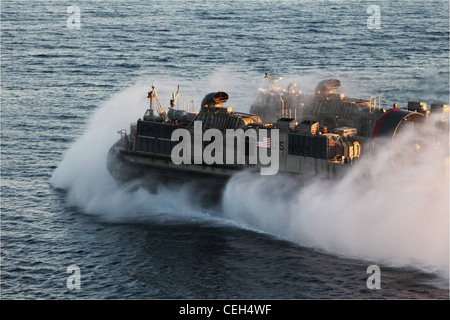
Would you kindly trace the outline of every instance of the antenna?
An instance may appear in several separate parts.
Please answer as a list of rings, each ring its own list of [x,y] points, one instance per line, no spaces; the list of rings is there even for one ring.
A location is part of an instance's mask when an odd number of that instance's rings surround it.
[[[149,93],[148,91],[148,98],[150,101],[150,117],[154,118],[154,109],[153,100],[156,99],[158,110],[158,112],[161,118],[164,119],[165,119],[165,114],[162,107],[157,93],[154,84],[152,84],[152,89]]]
[[[152,115],[153,113],[153,100],[155,96],[155,86],[156,85],[152,84],[152,89],[149,93],[148,91],[148,98],[150,101],[150,107],[149,107]]]
[[[174,109],[177,104],[179,110],[179,84],[177,87],[177,91],[174,93],[172,93],[172,99],[170,101],[170,105],[169,109]]]

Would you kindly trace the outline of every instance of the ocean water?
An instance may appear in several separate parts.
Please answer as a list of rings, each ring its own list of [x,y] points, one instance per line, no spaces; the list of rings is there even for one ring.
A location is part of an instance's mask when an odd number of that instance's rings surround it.
[[[348,1],[266,0],[68,1],[1,1],[1,295],[3,299],[236,299],[449,299],[448,260],[448,185],[431,158],[418,169],[412,169],[404,180],[383,175],[383,162],[367,169],[378,178],[360,185],[353,176],[331,185],[312,181],[299,190],[286,181],[237,176],[226,186],[222,203],[213,208],[200,205],[200,199],[189,186],[160,187],[152,193],[140,187],[139,180],[125,186],[116,184],[106,170],[106,151],[120,137],[116,132],[143,115],[147,106],[146,93],[154,82],[165,107],[179,83],[182,101],[197,104],[208,91],[223,90],[231,96],[228,104],[238,111],[248,111],[260,87],[264,86],[264,72],[283,77],[283,85],[293,81],[306,93],[311,92],[319,80],[333,76],[342,80],[342,92],[357,99],[378,96],[388,109],[394,102],[404,107],[409,100],[449,104],[449,1]],[[370,264],[381,268],[381,290],[369,290],[366,284]],[[67,267],[77,264],[81,274],[81,289],[69,290]],[[367,28],[368,6],[379,5],[381,21],[379,30]],[[69,6],[80,7],[80,29],[68,28]]]

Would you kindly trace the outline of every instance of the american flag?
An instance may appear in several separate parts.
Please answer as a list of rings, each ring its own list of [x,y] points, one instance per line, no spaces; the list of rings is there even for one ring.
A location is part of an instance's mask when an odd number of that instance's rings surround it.
[[[257,146],[260,148],[266,148],[270,149],[271,145],[271,139],[269,137],[263,136],[259,136],[258,139]]]

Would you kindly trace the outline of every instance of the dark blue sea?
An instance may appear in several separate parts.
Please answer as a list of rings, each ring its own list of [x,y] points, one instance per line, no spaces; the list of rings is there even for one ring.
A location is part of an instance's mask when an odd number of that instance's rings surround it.
[[[281,78],[282,86],[294,81],[304,93],[311,93],[319,80],[333,77],[342,80],[341,92],[352,98],[379,97],[384,107],[405,106],[409,100],[449,104],[449,1],[416,1],[200,0],[139,1],[135,0],[19,1],[2,0],[1,5],[1,298],[8,299],[449,299],[448,182],[432,160],[402,179],[384,175],[384,164],[373,165],[374,181],[345,180],[324,183],[312,180],[298,188],[281,179],[248,178],[244,173],[232,179],[223,191],[222,201],[214,207],[202,205],[201,195],[187,185],[159,186],[150,192],[137,181],[124,185],[117,184],[105,168],[108,149],[119,137],[118,132],[143,115],[148,106],[147,93],[154,83],[164,107],[179,84],[181,100],[198,108],[202,97],[211,91],[224,90],[231,96],[227,106],[247,113],[259,90],[265,86],[264,73]],[[377,264],[381,271],[381,289],[369,289],[367,267]],[[69,289],[67,268],[76,264],[80,272],[80,289]],[[368,28],[369,6],[379,6],[380,28]],[[79,8],[79,29],[73,19],[73,6]]]

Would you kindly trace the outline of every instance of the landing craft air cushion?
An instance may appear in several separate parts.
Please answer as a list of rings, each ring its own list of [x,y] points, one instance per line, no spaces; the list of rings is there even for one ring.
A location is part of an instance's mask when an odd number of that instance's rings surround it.
[[[207,94],[202,101],[198,112],[176,109],[180,90],[173,94],[168,111],[163,110],[154,86],[148,94],[150,105],[144,116],[131,125],[129,134],[124,130],[119,131],[121,138],[110,148],[106,165],[112,176],[121,182],[151,176],[179,182],[189,181],[194,178],[217,182],[224,182],[237,172],[244,170],[254,171],[267,168],[268,164],[260,155],[265,153],[273,159],[277,155],[277,174],[301,175],[306,176],[314,175],[327,178],[342,177],[362,157],[373,156],[377,149],[383,147],[379,142],[381,137],[390,139],[393,146],[397,134],[403,128],[420,124],[430,114],[424,103],[408,103],[409,109],[401,109],[396,106],[389,110],[381,108],[379,99],[373,97],[369,100],[351,99],[335,92],[340,86],[340,81],[336,79],[323,80],[317,86],[314,95],[308,96],[296,90],[293,83],[285,90],[270,82],[267,74],[268,85],[266,89],[261,89],[249,113],[236,112],[224,105],[228,99],[228,94],[220,91]],[[211,148],[211,144],[218,142],[195,138],[213,128],[225,137],[232,131],[244,133],[244,141],[232,145],[232,150],[223,138],[221,148]],[[179,141],[173,137],[177,129],[183,129],[191,135],[191,150],[181,152],[185,162],[175,164],[173,160],[174,153],[180,152]],[[445,105],[432,105],[432,111],[442,112],[443,129],[448,121],[449,106]],[[208,162],[201,156],[208,152],[214,152],[214,158],[223,161]],[[241,161],[229,162],[230,158],[236,160],[240,157]]]

